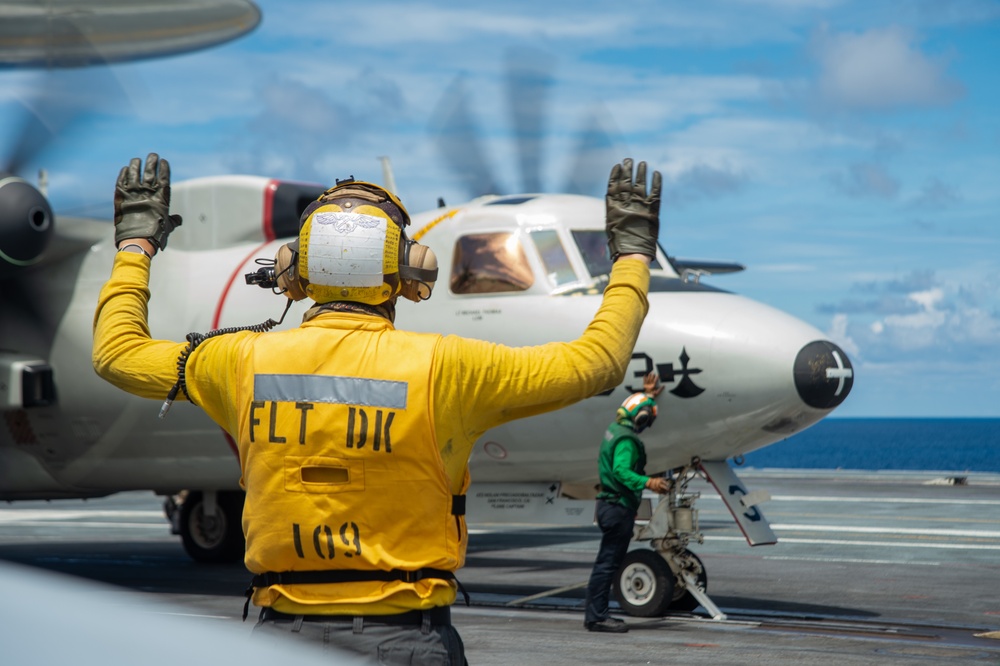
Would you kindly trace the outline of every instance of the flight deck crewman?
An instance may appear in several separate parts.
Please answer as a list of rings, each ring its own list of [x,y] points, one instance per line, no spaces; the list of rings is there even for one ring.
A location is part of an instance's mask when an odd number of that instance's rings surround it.
[[[458,337],[400,331],[393,326],[397,296],[419,301],[430,296],[437,265],[430,250],[405,238],[409,217],[399,199],[379,186],[352,181],[339,182],[303,211],[298,239],[279,250],[275,268],[279,286],[292,298],[308,297],[315,303],[297,329],[270,332],[244,331],[202,337],[182,343],[151,339],[147,322],[150,262],[181,220],[171,214],[168,162],[151,153],[143,166],[138,157],[120,172],[115,195],[115,242],[119,249],[95,313],[93,363],[100,377],[131,393],[161,401],[168,392],[202,407],[237,443],[245,500],[243,528],[246,539],[245,564],[253,575],[252,602],[263,609],[253,634],[287,634],[340,647],[383,663],[464,663],[464,646],[449,617],[458,587],[453,573],[463,565],[466,547],[464,496],[469,483],[468,462],[475,441],[487,430],[511,420],[554,410],[620,385],[646,312],[650,259],[654,257],[659,225],[661,175],[655,171],[647,193],[645,164],[627,159],[612,168],[606,200],[609,248],[614,264],[599,310],[578,340],[518,348]]]
[[[638,435],[653,424],[657,415],[656,397],[663,391],[657,373],[648,373],[644,379],[644,390],[629,396],[617,410],[615,420],[605,432],[598,458],[601,492],[597,495],[596,518],[603,535],[587,587],[584,625],[590,631],[621,633],[629,631],[624,621],[609,614],[609,594],[613,578],[621,566],[633,534],[633,527],[644,488],[663,494],[669,491],[668,481],[662,477],[650,477],[645,474],[646,455],[644,445]]]

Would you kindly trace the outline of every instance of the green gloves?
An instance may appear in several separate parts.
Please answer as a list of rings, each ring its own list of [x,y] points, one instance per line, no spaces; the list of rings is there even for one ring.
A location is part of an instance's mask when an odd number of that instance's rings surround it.
[[[606,199],[606,229],[609,241],[609,248],[612,261],[624,254],[640,254],[655,258],[659,228],[659,212],[662,184],[661,172],[653,171],[651,192],[646,195],[646,162],[639,162],[634,183],[632,179],[633,159],[627,158],[614,166],[610,175]]]
[[[148,239],[159,251],[166,247],[168,235],[183,222],[179,215],[169,215],[170,193],[170,169],[167,160],[161,160],[156,153],[150,153],[146,159],[145,168],[140,179],[140,158],[133,158],[128,167],[123,167],[117,180],[114,201],[115,243],[119,245],[126,240],[140,238]]]

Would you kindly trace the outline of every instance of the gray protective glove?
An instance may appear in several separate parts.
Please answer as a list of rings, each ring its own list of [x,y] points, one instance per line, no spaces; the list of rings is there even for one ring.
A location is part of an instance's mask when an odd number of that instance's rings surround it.
[[[612,261],[624,254],[640,254],[655,258],[659,228],[659,212],[661,196],[662,180],[660,172],[653,172],[651,189],[648,196],[646,192],[646,162],[639,162],[634,183],[632,177],[633,160],[626,157],[621,164],[614,165],[610,175],[606,199],[606,229],[609,241],[609,248]]]
[[[156,153],[150,153],[146,159],[145,168],[140,178],[141,159],[133,158],[128,166],[122,168],[117,180],[114,201],[115,242],[117,246],[126,240],[139,238],[148,239],[159,251],[165,248],[169,234],[183,222],[179,215],[169,215],[170,195],[170,167],[166,159],[161,160]]]

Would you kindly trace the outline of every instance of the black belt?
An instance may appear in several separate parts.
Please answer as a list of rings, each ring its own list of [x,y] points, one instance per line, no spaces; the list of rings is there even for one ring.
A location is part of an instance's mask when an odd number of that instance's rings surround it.
[[[347,570],[292,571],[280,572],[267,572],[255,575],[250,583],[253,588],[261,588],[276,585],[290,585],[380,581],[390,582],[395,581],[413,583],[430,578],[449,580],[455,580],[455,574],[450,571],[428,568],[413,570],[393,570],[387,571],[379,570],[369,571]]]
[[[396,570],[386,571],[327,570],[307,571],[267,572],[255,575],[245,593],[246,599],[242,617],[245,622],[249,609],[249,604],[255,588],[263,588],[275,585],[292,585],[379,581],[398,581],[412,583],[430,578],[454,581],[464,597],[468,606],[470,602],[469,595],[457,580],[453,572],[430,568],[423,568],[415,571]]]
[[[431,625],[437,626],[446,625],[451,625],[451,607],[443,607],[435,607],[424,611],[416,610],[390,615],[363,615],[359,616],[349,615],[297,615],[280,612],[270,608],[263,608],[260,618],[265,621],[279,620],[286,621],[295,621],[299,618],[307,622],[353,623],[356,617],[360,617],[365,624],[400,625],[414,625],[419,626],[423,623],[425,615],[429,616]]]

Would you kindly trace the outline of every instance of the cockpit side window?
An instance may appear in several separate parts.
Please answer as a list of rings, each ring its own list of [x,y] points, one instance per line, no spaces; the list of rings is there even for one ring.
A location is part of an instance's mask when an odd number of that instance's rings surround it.
[[[556,230],[546,229],[529,232],[538,250],[546,273],[554,286],[558,287],[569,282],[575,281],[577,277]]]
[[[602,275],[610,274],[612,263],[609,253],[606,232],[595,230],[572,230],[572,236],[579,249],[591,276],[596,277]],[[650,266],[651,270],[663,268],[654,256]]]
[[[524,291],[531,287],[534,281],[534,276],[520,241],[515,234],[504,232],[465,235],[457,240],[451,269],[450,288],[454,294],[474,294]]]

